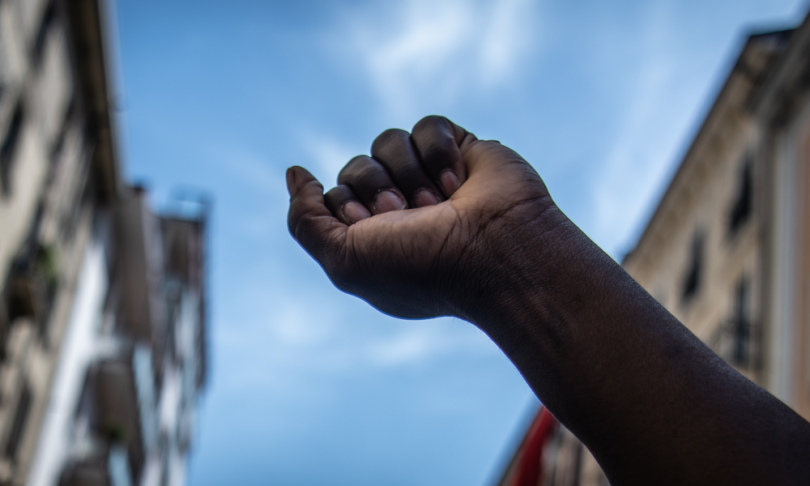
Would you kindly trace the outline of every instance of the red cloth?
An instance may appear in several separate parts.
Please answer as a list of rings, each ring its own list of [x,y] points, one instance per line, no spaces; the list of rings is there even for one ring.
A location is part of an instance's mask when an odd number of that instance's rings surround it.
[[[541,483],[542,473],[542,458],[544,449],[557,424],[556,420],[546,408],[542,407],[529,429],[518,452],[518,456],[514,465],[515,469],[513,479],[507,486],[537,486]]]

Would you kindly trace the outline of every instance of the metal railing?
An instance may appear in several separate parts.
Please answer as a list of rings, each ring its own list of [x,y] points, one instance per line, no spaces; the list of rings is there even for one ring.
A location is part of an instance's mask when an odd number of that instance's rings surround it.
[[[726,361],[733,366],[741,370],[749,372],[757,372],[762,370],[762,326],[753,321],[737,318],[732,318],[722,322],[708,341],[707,345]]]

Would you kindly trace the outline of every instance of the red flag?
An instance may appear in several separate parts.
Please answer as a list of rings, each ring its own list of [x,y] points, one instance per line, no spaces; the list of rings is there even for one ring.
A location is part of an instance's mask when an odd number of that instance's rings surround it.
[[[537,486],[541,484],[542,476],[542,460],[545,447],[557,424],[556,420],[546,408],[542,407],[532,423],[501,481],[498,486]]]

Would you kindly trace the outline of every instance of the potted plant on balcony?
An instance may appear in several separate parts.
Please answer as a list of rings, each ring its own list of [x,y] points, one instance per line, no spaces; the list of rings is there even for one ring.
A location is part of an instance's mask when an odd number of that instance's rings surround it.
[[[32,243],[24,246],[11,265],[9,288],[9,320],[12,324],[17,317],[30,317],[34,320],[41,332],[44,332],[49,317],[53,299],[58,285],[58,268],[55,250],[51,245]]]

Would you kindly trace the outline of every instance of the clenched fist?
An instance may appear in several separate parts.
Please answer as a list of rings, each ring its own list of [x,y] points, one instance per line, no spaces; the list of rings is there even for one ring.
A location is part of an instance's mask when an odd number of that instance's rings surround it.
[[[552,220],[547,210],[554,206],[544,184],[534,169],[515,152],[497,142],[477,140],[475,136],[443,117],[429,116],[418,122],[411,133],[394,129],[383,132],[372,144],[371,156],[356,156],[340,172],[337,186],[324,195],[320,184],[304,169],[295,166],[287,171],[287,180],[292,199],[289,216],[289,229],[293,236],[323,267],[336,286],[364,299],[382,311],[399,317],[418,318],[451,315],[469,318],[470,311],[503,290],[506,274],[518,276],[533,252],[537,237]]]

